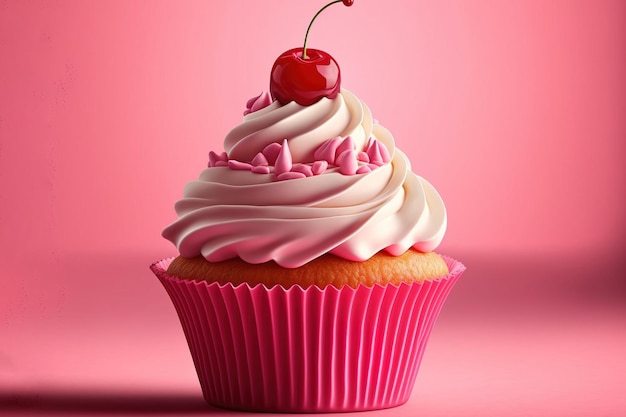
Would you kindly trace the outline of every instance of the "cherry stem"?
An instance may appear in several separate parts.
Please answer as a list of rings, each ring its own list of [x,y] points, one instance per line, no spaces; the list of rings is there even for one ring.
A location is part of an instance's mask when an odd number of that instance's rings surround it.
[[[308,57],[306,54],[306,48],[308,36],[311,27],[316,18],[327,8],[332,5],[336,3],[340,3],[344,1],[342,0],[336,0],[327,4],[318,11],[314,16],[308,26],[305,36],[303,50],[302,55],[302,59],[308,59]]]

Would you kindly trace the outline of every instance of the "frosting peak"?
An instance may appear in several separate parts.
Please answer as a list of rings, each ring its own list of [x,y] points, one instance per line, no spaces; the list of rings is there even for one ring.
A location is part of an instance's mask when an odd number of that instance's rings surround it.
[[[368,107],[350,92],[343,90],[335,99],[324,98],[311,106],[302,106],[294,102],[281,106],[277,101],[269,104],[263,94],[249,101],[243,122],[230,131],[224,141],[225,152],[209,154],[209,167],[185,187],[183,198],[174,205],[179,218],[163,230],[163,236],[173,242],[183,257],[203,256],[210,261],[220,261],[239,256],[248,263],[261,263],[273,260],[283,267],[294,268],[328,252],[349,260],[363,261],[382,250],[398,256],[411,247],[421,251],[431,251],[441,242],[446,228],[446,211],[442,200],[432,185],[412,172],[407,157],[396,148],[391,133],[374,121]]]

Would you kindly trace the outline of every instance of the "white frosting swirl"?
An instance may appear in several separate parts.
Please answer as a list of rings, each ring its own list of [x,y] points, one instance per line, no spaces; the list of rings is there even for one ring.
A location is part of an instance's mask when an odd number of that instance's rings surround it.
[[[446,228],[446,211],[442,199],[432,185],[412,172],[407,157],[395,147],[392,135],[383,127],[375,123],[367,106],[345,89],[333,100],[324,98],[310,106],[301,106],[294,102],[282,106],[277,102],[245,116],[244,121],[226,136],[224,146],[229,158],[248,163],[268,145],[287,139],[294,163],[313,163],[315,150],[329,138],[350,136],[359,150],[363,150],[371,136],[385,145],[392,160],[366,174],[342,175],[335,166],[320,175],[284,181],[273,181],[272,174],[261,175],[247,170],[234,170],[222,165],[203,170],[198,180],[190,182],[185,188],[183,198],[174,205],[179,218],[163,231],[163,236],[173,242],[183,257],[204,256],[209,262],[238,257],[249,263],[261,263],[273,260],[283,267],[292,268],[300,266],[326,253],[331,253],[350,260],[364,261],[383,249],[393,255],[400,255],[411,247],[421,251],[431,251],[441,242]]]

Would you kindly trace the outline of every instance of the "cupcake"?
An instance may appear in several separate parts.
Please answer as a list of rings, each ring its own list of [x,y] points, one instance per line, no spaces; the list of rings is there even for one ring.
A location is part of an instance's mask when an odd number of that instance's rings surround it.
[[[168,292],[180,318],[206,401],[218,407],[255,411],[294,412],[341,412],[389,408],[408,401],[430,331],[450,290],[465,268],[460,262],[434,252],[445,234],[447,214],[441,197],[430,183],[412,172],[408,158],[396,147],[392,134],[374,119],[367,105],[342,87],[338,63],[324,51],[309,49],[305,46],[282,53],[271,70],[270,89],[247,102],[242,123],[232,129],[224,139],[224,150],[209,152],[208,167],[184,188],[183,198],[174,205],[179,217],[163,230],[163,236],[177,246],[180,256],[155,263],[151,267]]]

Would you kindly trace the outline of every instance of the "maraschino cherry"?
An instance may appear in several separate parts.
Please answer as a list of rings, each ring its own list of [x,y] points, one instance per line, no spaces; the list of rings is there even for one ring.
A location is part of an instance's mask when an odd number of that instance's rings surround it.
[[[326,52],[310,48],[306,49],[309,30],[317,17],[323,10],[336,3],[342,3],[346,6],[351,6],[355,0],[335,0],[325,5],[315,14],[306,31],[303,47],[289,50],[280,55],[273,65],[270,81],[270,95],[284,105],[292,101],[304,106],[312,105],[324,97],[331,99],[335,98],[340,90],[341,73],[337,62]]]

